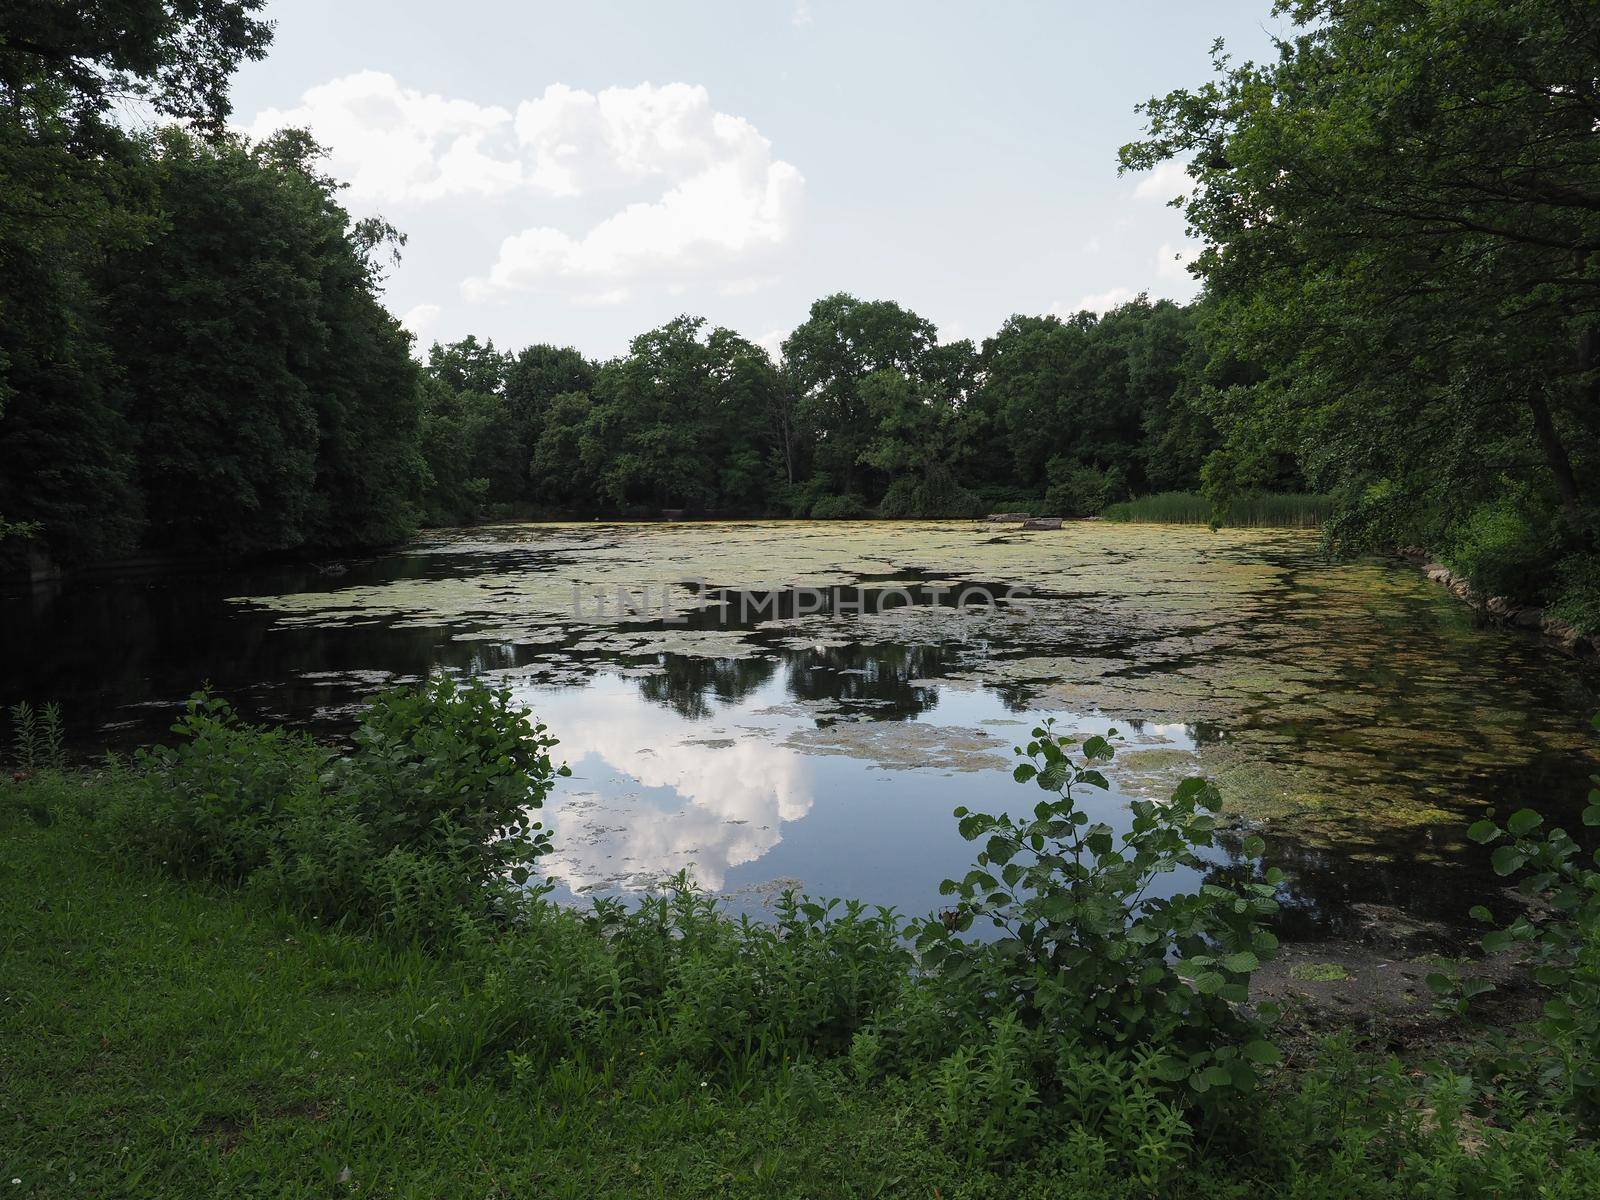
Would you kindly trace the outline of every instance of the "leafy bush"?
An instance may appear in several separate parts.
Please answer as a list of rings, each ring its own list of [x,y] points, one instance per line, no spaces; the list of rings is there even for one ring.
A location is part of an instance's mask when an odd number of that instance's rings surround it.
[[[1099,514],[1107,505],[1128,495],[1125,472],[1115,467],[1103,469],[1059,457],[1051,460],[1047,468],[1050,482],[1045,499],[1050,512],[1068,516],[1090,516]]]
[[[1560,826],[1543,833],[1544,818],[1528,808],[1512,814],[1503,827],[1491,817],[1475,823],[1467,832],[1474,841],[1495,847],[1490,861],[1497,874],[1508,876],[1524,872],[1517,889],[1529,901],[1528,912],[1483,937],[1484,948],[1493,953],[1515,945],[1524,947],[1536,982],[1549,993],[1537,1025],[1538,1042],[1522,1048],[1516,1057],[1540,1063],[1539,1087],[1560,1100],[1591,1127],[1600,1121],[1600,868],[1600,852],[1588,853]],[[1595,777],[1581,820],[1586,828],[1600,827],[1600,776]],[[1472,914],[1480,920],[1491,920],[1489,910],[1479,905]],[[1476,980],[1473,992],[1488,991],[1488,984]],[[1443,981],[1429,979],[1438,991],[1448,990]],[[1600,729],[1600,715],[1593,726]]]
[[[1485,596],[1502,596],[1531,601],[1541,600],[1540,583],[1551,576],[1560,543],[1550,515],[1515,497],[1503,497],[1477,506],[1454,530],[1444,557],[1451,567],[1465,575],[1475,590]]]
[[[879,515],[886,518],[958,519],[978,516],[983,505],[976,495],[962,486],[949,468],[937,463],[923,477],[903,476],[892,482],[879,504]]]
[[[196,695],[175,727],[176,745],[140,752],[120,798],[104,816],[121,842],[177,871],[241,884],[319,917],[368,923],[405,937],[437,938],[452,930],[461,912],[487,914],[507,909],[506,886],[526,883],[530,862],[548,849],[548,835],[531,817],[560,773],[548,757],[555,740],[511,703],[509,692],[437,676],[418,689],[381,694],[362,714],[351,755],[340,756],[301,734],[243,723],[224,700]]]
[[[1049,793],[1024,821],[957,810],[962,836],[985,841],[972,872],[941,887],[957,904],[942,920],[925,922],[916,937],[923,964],[950,980],[973,980],[970,998],[988,1021],[1001,1013],[1016,1013],[1028,1028],[1042,1030],[1050,1061],[1038,1065],[1046,1094],[1060,1094],[1060,1049],[1157,1051],[1161,1076],[1206,1108],[1256,1085],[1256,1065],[1277,1061],[1277,1052],[1239,1008],[1247,999],[1249,977],[1276,949],[1277,939],[1258,922],[1278,908],[1272,896],[1282,874],[1275,870],[1239,890],[1207,881],[1195,892],[1163,897],[1147,895],[1156,878],[1180,869],[1207,872],[1200,850],[1212,846],[1220,797],[1213,785],[1194,778],[1182,783],[1167,802],[1133,801],[1131,828],[1118,840],[1109,824],[1091,822],[1074,797],[1074,788],[1108,786],[1100,767],[1115,755],[1110,737],[1092,737],[1082,745],[1081,764],[1071,761],[1072,742],[1058,737],[1050,721],[1035,729],[1014,776]],[[1000,932],[992,941],[965,941],[957,936],[981,920]],[[1261,841],[1251,838],[1245,853],[1259,855]]]
[[[1558,567],[1558,596],[1551,608],[1552,615],[1569,623],[1581,633],[1589,634],[1600,633],[1600,553],[1580,552],[1568,556]]]
[[[439,1013],[421,1035],[457,1063],[510,1052],[530,1059],[632,1048],[642,1065],[668,1070],[686,1065],[698,1072],[736,1076],[803,1055],[844,1053],[870,1017],[899,996],[912,961],[893,910],[782,896],[773,923],[726,919],[713,901],[681,874],[666,894],[646,897],[635,908],[601,897],[588,913],[536,901],[526,905],[514,934],[474,945],[469,952],[486,982],[470,1013]],[[466,1046],[451,1030],[474,1030]]]
[[[527,880],[526,863],[549,851],[549,833],[529,817],[529,810],[540,806],[556,776],[569,774],[567,767],[554,768],[548,752],[556,743],[543,724],[532,723],[527,710],[513,707],[508,689],[492,690],[476,681],[463,686],[441,674],[419,688],[390,690],[377,697],[363,713],[354,736],[355,752],[335,761],[332,783],[357,806],[358,816],[374,833],[380,852],[402,847],[425,857],[456,858],[466,863],[474,878],[484,882],[509,873],[519,885]]]
[[[810,517],[817,520],[847,520],[864,518],[870,515],[870,511],[865,500],[857,494],[826,496],[815,502],[810,511]]]

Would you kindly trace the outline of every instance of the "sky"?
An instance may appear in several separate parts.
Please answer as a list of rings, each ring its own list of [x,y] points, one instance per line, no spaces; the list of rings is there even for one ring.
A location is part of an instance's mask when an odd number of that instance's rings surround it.
[[[233,84],[234,124],[256,137],[288,124],[309,127],[327,147],[353,215],[381,214],[409,236],[401,264],[390,272],[384,300],[423,346],[475,334],[511,351],[537,342],[572,345],[599,359],[623,353],[632,337],[685,312],[731,328],[775,351],[817,298],[838,291],[899,302],[934,322],[943,340],[989,337],[1010,314],[1100,310],[1138,294],[1187,300],[1196,289],[1182,262],[1192,251],[1180,213],[1166,205],[1185,185],[1181,168],[1119,178],[1116,148],[1141,134],[1138,101],[1209,77],[1209,44],[1221,36],[1236,58],[1262,58],[1280,25],[1266,0],[1114,0],[1110,3],[923,0],[568,0],[567,4],[525,0],[269,0],[276,37],[265,61],[244,65]]]

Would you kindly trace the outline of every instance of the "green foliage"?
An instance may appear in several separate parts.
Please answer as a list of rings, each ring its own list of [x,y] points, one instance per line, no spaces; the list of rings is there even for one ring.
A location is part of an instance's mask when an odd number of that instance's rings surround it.
[[[523,909],[514,936],[470,944],[465,951],[485,982],[466,1008],[437,1012],[419,1026],[417,1035],[429,1054],[452,1062],[481,1063],[511,1053],[542,1066],[571,1054],[602,1057],[626,1048],[639,1068],[737,1080],[803,1055],[844,1053],[871,1016],[900,993],[912,959],[893,911],[783,896],[772,922],[730,921],[682,875],[663,894],[647,897],[631,910],[616,901],[599,900],[590,914],[538,902]]]
[[[241,60],[263,58],[272,26],[256,17],[265,0],[103,0],[95,5],[64,8],[47,0],[19,0],[8,7],[0,50],[0,87],[20,101],[39,107],[59,105],[83,136],[104,132],[112,105],[136,97],[150,102],[158,112],[219,132],[231,110],[227,94],[228,79]]]
[[[1560,542],[1553,514],[1513,497],[1502,497],[1476,506],[1453,531],[1445,557],[1450,566],[1467,576],[1475,590],[1485,596],[1505,596],[1526,600],[1541,600],[1539,591],[1552,574]]]
[[[1558,570],[1557,597],[1549,611],[1554,616],[1569,623],[1581,633],[1594,634],[1600,633],[1600,552],[1579,552],[1566,557]]]
[[[547,754],[554,741],[510,702],[509,693],[437,677],[418,690],[385,692],[362,714],[351,755],[337,755],[300,734],[242,723],[223,700],[197,695],[174,728],[178,744],[139,753],[133,769],[124,771],[125,792],[104,816],[121,843],[174,871],[242,885],[320,918],[376,927],[401,938],[437,940],[453,932],[461,918],[504,915],[510,887],[524,884],[533,859],[548,850],[548,834],[531,817],[560,773]]]
[[[1300,494],[1275,494],[1238,496],[1227,500],[1219,507],[1204,496],[1187,492],[1164,492],[1108,505],[1101,515],[1108,521],[1189,524],[1208,524],[1220,527],[1273,527],[1316,528],[1321,524],[1331,505],[1326,497]]]
[[[28,774],[41,770],[61,771],[65,769],[66,759],[62,712],[59,703],[49,702],[40,711],[25,700],[10,707],[12,734],[12,759],[17,769]]]
[[[850,520],[863,518],[870,515],[870,511],[864,499],[854,494],[824,496],[811,507],[809,514],[815,520]]]
[[[1148,1050],[1163,1055],[1163,1075],[1187,1101],[1211,1109],[1256,1085],[1258,1064],[1276,1061],[1277,1052],[1238,1007],[1247,1000],[1249,977],[1276,950],[1276,938],[1258,923],[1278,908],[1272,897],[1282,874],[1271,869],[1263,882],[1234,887],[1206,881],[1197,892],[1162,896],[1147,894],[1158,878],[1181,868],[1205,873],[1204,849],[1213,845],[1220,797],[1212,784],[1188,779],[1163,803],[1133,800],[1131,826],[1118,839],[1110,825],[1089,820],[1073,791],[1108,786],[1101,769],[1115,755],[1111,737],[1092,737],[1082,745],[1080,762],[1070,757],[1074,743],[1057,737],[1050,722],[1035,729],[1014,776],[1046,793],[1027,820],[957,810],[962,836],[984,842],[975,867],[961,880],[946,880],[940,890],[957,901],[943,920],[926,922],[916,936],[923,963],[955,983],[971,979],[983,1010],[1016,1013],[1028,1028],[1041,1030],[1052,1055],[1063,1045],[1100,1049]],[[959,939],[976,921],[995,927],[998,937],[973,943]],[[1047,1063],[1044,1087],[1059,1088],[1054,1063]],[[1260,854],[1260,839],[1252,839],[1246,852]]]
[[[1600,1122],[1600,869],[1600,851],[1587,851],[1560,826],[1545,830],[1542,816],[1525,808],[1511,815],[1502,827],[1491,816],[1475,823],[1467,832],[1472,841],[1495,847],[1490,861],[1497,875],[1520,876],[1517,887],[1529,905],[1525,914],[1484,936],[1484,949],[1494,953],[1516,945],[1524,948],[1535,981],[1547,994],[1541,1019],[1535,1025],[1539,1041],[1522,1049],[1519,1057],[1539,1063],[1537,1086],[1569,1108],[1592,1129]],[[1585,831],[1600,827],[1600,777],[1596,777],[1581,819]],[[1474,980],[1464,993],[1442,986],[1435,988],[1467,998],[1490,989],[1483,980]],[[1473,912],[1481,920],[1491,920],[1488,910],[1480,907]],[[1600,730],[1600,715],[1592,723]]]
[[[339,1187],[344,1174],[374,1191],[539,1188],[558,1177],[576,1195],[649,1188],[675,1195],[931,1194],[1059,1200],[1067,1196],[1227,1198],[1262,1196],[1588,1199],[1600,1186],[1600,1157],[1582,1120],[1593,1118],[1595,872],[1529,812],[1473,829],[1545,901],[1490,946],[1525,944],[1553,1003],[1526,1039],[1483,1036],[1431,1063],[1376,1059],[1341,1038],[1300,1050],[1267,1090],[1245,1095],[1220,1081],[1198,1095],[1169,1047],[1095,1041],[1115,1016],[1087,1014],[1079,1031],[1063,1024],[1091,989],[1027,966],[1025,952],[993,951],[982,973],[917,961],[893,912],[785,896],[772,922],[730,921],[685,879],[634,907],[603,900],[586,912],[530,895],[490,912],[448,894],[455,871],[437,849],[386,858],[384,930],[410,930],[406,908],[438,906],[430,950],[333,931],[317,907],[281,888],[252,890],[279,904],[250,905],[149,872],[123,838],[143,827],[99,820],[142,784],[138,764],[89,775],[43,772],[0,787],[0,824],[12,869],[0,875],[0,922],[14,936],[7,983],[15,1002],[0,1010],[0,1101],[17,1114],[5,1170],[42,1194],[80,1189],[211,1196],[269,1176],[309,1192]],[[1023,823],[965,815],[987,840],[1046,821],[1042,853],[1074,835],[1085,851],[1041,880],[1046,896],[1086,898],[1075,925],[1059,904],[1039,903],[1036,922],[1076,948],[1137,941],[1127,952],[1156,971],[1155,994],[1209,996],[1203,973],[1248,972],[1248,961],[1200,963],[1222,952],[1145,957],[1140,929],[1161,915],[1107,921],[1140,855],[1157,864],[1198,845],[1208,807],[1183,798],[1174,817],[1123,840],[1124,865],[1106,861],[1105,832],[1059,808]],[[380,776],[449,789],[502,744],[479,703],[457,691],[400,699],[367,722]],[[194,787],[193,809],[251,809],[329,772],[327,753],[293,737],[252,749],[252,736],[211,713],[190,740],[210,745],[148,770]],[[1091,738],[1076,763],[1044,727],[1019,775],[1046,781],[1044,809],[1095,778],[1111,746]],[[1013,899],[992,899],[1021,853],[974,868],[1003,876],[973,901],[997,915],[1035,902],[1018,875]],[[1212,1044],[1251,1064],[1275,1059],[1271,1045],[1212,1028]],[[1005,997],[1042,996],[1044,983],[1059,989],[1056,1023]],[[300,850],[358,840],[324,820]],[[1176,910],[1201,912],[1218,897],[1172,897]],[[305,1153],[323,1137],[336,1138],[336,1154]],[[97,850],[92,829],[117,837]]]
[[[1168,159],[1183,163],[1195,186],[1181,205],[1192,229],[1207,242],[1195,265],[1208,290],[1201,326],[1212,364],[1197,398],[1225,439],[1204,467],[1206,493],[1216,499],[1295,486],[1281,475],[1286,464],[1335,503],[1324,531],[1340,546],[1378,548],[1420,544],[1467,559],[1487,587],[1525,596],[1549,591],[1562,554],[1592,549],[1595,529],[1591,490],[1600,451],[1595,241],[1600,221],[1592,200],[1600,181],[1592,115],[1569,81],[1590,76],[1600,12],[1552,0],[1477,0],[1420,6],[1387,0],[1298,0],[1275,5],[1285,24],[1271,57],[1241,64],[1216,48],[1214,80],[1146,103],[1147,138],[1122,149],[1123,168],[1145,171]],[[1563,546],[1544,545],[1558,523]]]
[[[1050,460],[1047,469],[1049,485],[1046,491],[1045,504],[1048,511],[1065,516],[1080,517],[1098,515],[1111,503],[1125,496],[1127,490],[1125,478],[1120,468],[1103,469],[1058,457]]]

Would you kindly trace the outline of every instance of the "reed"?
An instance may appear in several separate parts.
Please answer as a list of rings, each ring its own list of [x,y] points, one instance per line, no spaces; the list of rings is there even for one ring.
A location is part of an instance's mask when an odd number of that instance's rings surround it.
[[[1329,497],[1313,494],[1270,494],[1237,498],[1226,503],[1219,512],[1208,499],[1195,493],[1164,492],[1109,505],[1102,514],[1106,520],[1127,523],[1211,524],[1215,518],[1218,525],[1232,527],[1265,527],[1318,528],[1330,510]]]

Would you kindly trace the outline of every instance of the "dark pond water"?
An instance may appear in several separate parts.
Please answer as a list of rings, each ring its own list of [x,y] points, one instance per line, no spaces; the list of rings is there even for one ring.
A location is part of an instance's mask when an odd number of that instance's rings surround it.
[[[1218,872],[1250,870],[1231,857],[1246,830],[1265,834],[1271,859],[1288,869],[1286,931],[1298,937],[1347,930],[1372,903],[1448,921],[1499,890],[1460,830],[1486,807],[1530,804],[1557,815],[1574,812],[1597,761],[1585,716],[1600,704],[1593,670],[1524,635],[1476,626],[1468,612],[1402,565],[1326,562],[1306,535],[1098,525],[1027,535],[962,525],[746,523],[721,526],[511,526],[430,536],[397,554],[335,564],[80,582],[0,597],[0,700],[61,701],[74,746],[92,753],[161,739],[186,694],[207,683],[253,719],[292,722],[337,736],[373,689],[443,668],[503,680],[551,726],[573,771],[548,806],[558,848],[546,866],[566,894],[639,891],[684,868],[737,907],[758,910],[785,885],[926,911],[938,904],[938,881],[966,870],[972,849],[955,834],[953,807],[1020,811],[1035,798],[1010,780],[1011,748],[1043,714],[1088,734],[1115,724],[1126,737],[1113,792],[1092,800],[1098,816],[1123,824],[1129,795],[1161,795],[1190,772],[1217,777],[1240,825],[1216,856]]]

